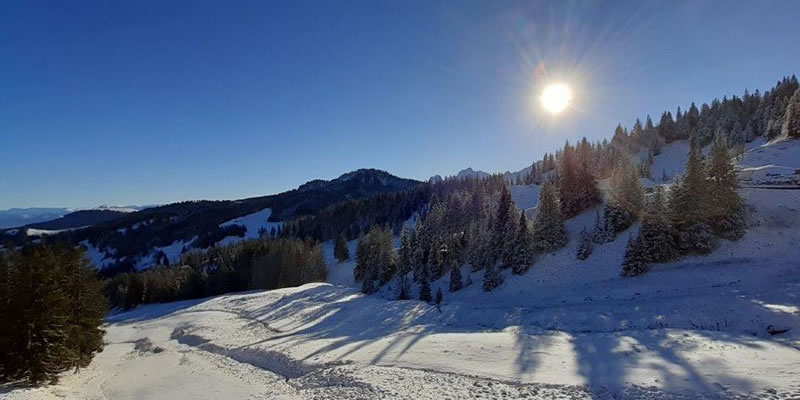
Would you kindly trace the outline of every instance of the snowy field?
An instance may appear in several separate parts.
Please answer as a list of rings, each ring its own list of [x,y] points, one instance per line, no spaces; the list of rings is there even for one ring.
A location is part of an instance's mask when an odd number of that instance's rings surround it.
[[[456,293],[447,292],[447,277],[432,284],[434,291],[441,286],[445,302],[439,307],[416,301],[394,301],[392,287],[369,297],[359,293],[352,279],[353,262],[337,264],[332,259],[332,244],[324,245],[329,268],[329,282],[272,291],[240,293],[193,301],[146,306],[108,318],[106,346],[89,367],[77,373],[66,373],[59,384],[37,389],[0,389],[3,399],[458,399],[462,398],[551,399],[800,399],[800,190],[749,188],[740,191],[753,210],[749,232],[738,242],[723,241],[713,254],[654,266],[647,274],[634,278],[619,278],[627,232],[613,242],[596,246],[588,260],[576,261],[577,234],[584,226],[591,228],[595,211],[589,210],[566,223],[572,239],[566,248],[538,260],[525,276],[507,276],[504,284],[488,295],[481,290],[481,273],[463,270],[468,286]],[[786,155],[798,142],[758,148],[763,151],[745,156],[740,166],[778,165],[800,168],[800,159]],[[535,208],[534,188],[515,188],[514,199]]]

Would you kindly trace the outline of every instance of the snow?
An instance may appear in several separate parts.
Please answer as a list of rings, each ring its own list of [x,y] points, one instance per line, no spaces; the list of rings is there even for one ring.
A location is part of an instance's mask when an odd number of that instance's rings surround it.
[[[79,230],[87,228],[89,226],[84,226],[80,227],[70,228],[64,229],[52,230],[29,228],[25,230],[27,236],[49,236],[58,234],[64,232]]]
[[[5,234],[10,235],[16,235],[19,231],[19,229],[11,229],[6,231],[5,230]]]
[[[651,174],[655,181],[661,183],[663,174],[666,174],[670,182],[678,175],[682,173],[688,159],[689,145],[688,141],[682,140],[663,145],[661,153],[657,156],[655,156],[651,168]]]
[[[85,248],[87,252],[87,256],[94,266],[95,265],[98,269],[102,269],[111,264],[115,262],[115,260],[113,257],[113,251],[111,251],[112,255],[110,255],[108,251],[101,250],[89,242],[88,238],[78,244]]]
[[[767,185],[790,186],[800,186],[800,140],[783,138],[778,140],[761,144],[755,144],[737,163],[739,170],[739,177],[743,185]]]
[[[247,231],[244,237],[232,236],[227,237],[218,242],[217,245],[222,246],[238,242],[243,240],[256,239],[259,237],[259,230],[264,229],[269,233],[273,227],[274,228],[278,229],[282,226],[282,222],[269,222],[268,220],[271,215],[271,208],[265,208],[263,210],[228,221],[219,225],[221,228],[224,227],[234,225],[239,225],[245,227]]]
[[[752,210],[749,231],[738,242],[721,241],[718,249],[709,256],[694,256],[655,266],[646,274],[635,278],[620,278],[620,266],[628,235],[639,229],[637,224],[608,244],[598,245],[586,261],[575,259],[578,231],[592,228],[596,210],[589,210],[566,222],[571,240],[564,249],[539,258],[525,276],[507,276],[502,286],[487,294],[481,289],[481,272],[465,273],[465,281],[474,283],[455,293],[447,292],[447,277],[431,283],[434,291],[442,287],[445,300],[440,307],[416,301],[393,301],[391,287],[369,297],[359,293],[352,277],[353,260],[338,264],[333,258],[333,242],[323,243],[329,282],[271,291],[255,291],[184,302],[145,306],[108,317],[106,349],[81,373],[65,373],[61,383],[40,389],[22,388],[3,394],[8,399],[162,398],[189,399],[244,398],[305,399],[375,398],[404,399],[479,398],[581,399],[646,398],[800,398],[800,246],[800,190],[778,190],[768,187],[740,189]],[[768,165],[795,167],[796,143],[755,145],[739,164],[744,168],[762,168]],[[535,207],[538,186],[513,186],[512,195],[521,208]],[[667,146],[655,162],[667,169],[689,148],[678,141]],[[259,217],[247,216],[230,221],[250,228],[266,221],[265,209]],[[350,241],[350,252],[355,256],[355,241]]]
[[[135,269],[142,270],[155,266],[158,261],[156,257],[160,252],[164,252],[171,266],[172,265],[179,263],[181,258],[183,248],[190,248],[193,241],[197,239],[196,235],[195,237],[189,240],[177,240],[167,246],[158,246],[154,248],[144,257],[138,259],[135,265]]]

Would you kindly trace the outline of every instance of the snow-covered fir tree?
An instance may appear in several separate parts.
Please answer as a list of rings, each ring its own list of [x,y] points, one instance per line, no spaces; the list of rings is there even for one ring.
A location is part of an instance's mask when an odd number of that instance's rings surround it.
[[[710,213],[710,207],[708,191],[708,181],[706,171],[700,150],[696,140],[691,140],[689,156],[682,179],[676,181],[672,186],[669,204],[669,213],[670,224],[677,234],[677,244],[680,251],[684,254],[695,252],[702,253],[708,253],[715,247],[715,241],[708,220]]]
[[[540,192],[537,212],[534,220],[532,238],[536,250],[541,253],[546,253],[554,251],[564,246],[568,240],[563,218],[560,209],[558,194],[555,186],[552,182],[548,181],[542,185]]]
[[[341,234],[337,236],[334,247],[334,255],[338,262],[343,262],[348,261],[350,258],[349,251],[345,234],[341,232]]]
[[[430,283],[428,280],[427,276],[423,276],[420,280],[419,296],[419,300],[425,302],[431,302],[432,298]]]
[[[451,269],[450,275],[449,288],[450,292],[454,292],[460,290],[463,286],[461,271],[459,265],[454,265]]]
[[[611,241],[616,237],[613,231],[610,227],[607,220],[603,216],[598,209],[595,214],[595,220],[592,235],[592,240],[594,243],[601,244],[606,243]]]
[[[620,156],[614,169],[611,179],[611,197],[604,209],[604,218],[607,222],[611,232],[615,234],[628,228],[640,215],[643,207],[644,199],[644,191],[641,185],[639,175],[636,169],[631,163],[629,158],[625,156]]]
[[[733,166],[732,159],[724,132],[719,130],[712,147],[708,172],[709,223],[717,236],[732,240],[736,240],[742,237],[746,228],[744,202],[737,192],[738,182]]]
[[[666,216],[665,196],[662,186],[657,186],[653,195],[648,200],[642,222],[641,233],[641,244],[647,257],[648,262],[660,263],[669,261],[677,257],[677,249]]]
[[[648,267],[646,255],[642,244],[641,233],[635,237],[632,235],[630,236],[627,244],[623,262],[621,275],[627,277],[631,277],[643,274],[647,271]]]
[[[501,273],[498,269],[495,264],[489,264],[484,268],[483,283],[483,290],[488,292],[492,290],[501,285],[504,279]]]
[[[519,275],[524,274],[530,268],[534,261],[534,255],[533,244],[527,219],[524,213],[520,213],[520,217],[517,226],[517,233],[513,241],[513,252],[511,264],[512,273]]]
[[[794,91],[792,96],[788,102],[783,120],[782,133],[785,136],[798,138],[800,135],[800,87]]]
[[[576,255],[578,260],[584,260],[588,258],[591,254],[593,250],[593,240],[591,236],[584,226],[580,234],[580,240]]]

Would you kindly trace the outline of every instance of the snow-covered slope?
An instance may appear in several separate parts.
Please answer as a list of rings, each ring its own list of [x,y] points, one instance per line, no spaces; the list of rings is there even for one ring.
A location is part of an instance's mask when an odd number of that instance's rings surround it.
[[[324,244],[330,282],[272,291],[232,294],[197,301],[147,306],[109,318],[106,350],[89,367],[78,374],[67,373],[60,384],[42,389],[18,389],[6,394],[9,399],[88,398],[242,398],[325,399],[352,398],[380,399],[501,398],[653,399],[660,398],[800,398],[800,245],[800,191],[759,186],[740,190],[752,210],[751,225],[744,238],[736,242],[723,241],[712,255],[687,257],[668,264],[655,265],[649,273],[635,278],[618,277],[628,231],[612,242],[596,246],[587,261],[576,261],[577,233],[594,222],[594,210],[589,210],[566,222],[571,239],[566,248],[540,258],[524,276],[507,275],[504,284],[488,294],[481,289],[481,272],[463,271],[468,286],[455,293],[447,292],[447,277],[432,283],[433,290],[443,289],[444,301],[440,307],[416,301],[393,301],[393,288],[387,287],[377,295],[361,295],[352,279],[353,262],[335,263],[332,243]],[[738,162],[741,168],[757,168],[766,164],[798,168],[797,141],[758,144]],[[535,207],[537,186],[513,186],[513,199],[523,208]],[[654,160],[665,169],[681,156],[680,142],[671,149]]]
[[[234,225],[238,225],[243,226],[246,230],[245,237],[240,237],[230,236],[223,239],[217,245],[225,245],[248,239],[255,239],[259,237],[259,231],[263,230],[268,233],[274,228],[278,229],[282,226],[283,222],[269,222],[268,220],[272,213],[271,208],[267,208],[260,211],[234,219],[219,225],[220,227],[224,227]]]

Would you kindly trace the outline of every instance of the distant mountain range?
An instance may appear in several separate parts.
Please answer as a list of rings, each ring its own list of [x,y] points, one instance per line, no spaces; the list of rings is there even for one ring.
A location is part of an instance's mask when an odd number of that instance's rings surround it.
[[[401,178],[384,171],[375,169],[360,169],[342,175],[332,180],[312,180],[293,190],[273,195],[235,200],[217,201],[189,201],[150,207],[137,211],[135,207],[102,206],[95,209],[70,212],[66,209],[50,209],[50,214],[16,212],[20,215],[28,215],[21,226],[15,222],[4,225],[15,229],[0,229],[4,239],[11,240],[19,245],[34,239],[44,237],[71,241],[91,248],[90,252],[98,265],[106,265],[124,261],[129,265],[115,268],[146,268],[153,252],[175,245],[179,254],[182,247],[191,248],[207,248],[226,238],[230,239],[241,234],[230,221],[269,209],[269,222],[282,222],[299,216],[314,215],[324,208],[341,201],[366,198],[379,194],[406,190],[422,183],[416,180]],[[34,219],[31,215],[41,215]]]
[[[96,214],[87,211],[101,211],[98,215],[104,215],[103,211],[110,211],[122,213],[134,212],[153,206],[122,206],[102,205],[94,208],[84,209],[34,207],[30,208],[13,208],[5,210],[0,210],[0,229],[16,228],[58,220],[73,213],[79,213],[66,221],[82,222],[82,218],[89,218],[84,221],[88,224],[97,223],[95,217],[89,215]],[[76,226],[69,226],[70,229]],[[61,222],[62,225],[66,222]],[[88,223],[92,221],[96,222]]]

